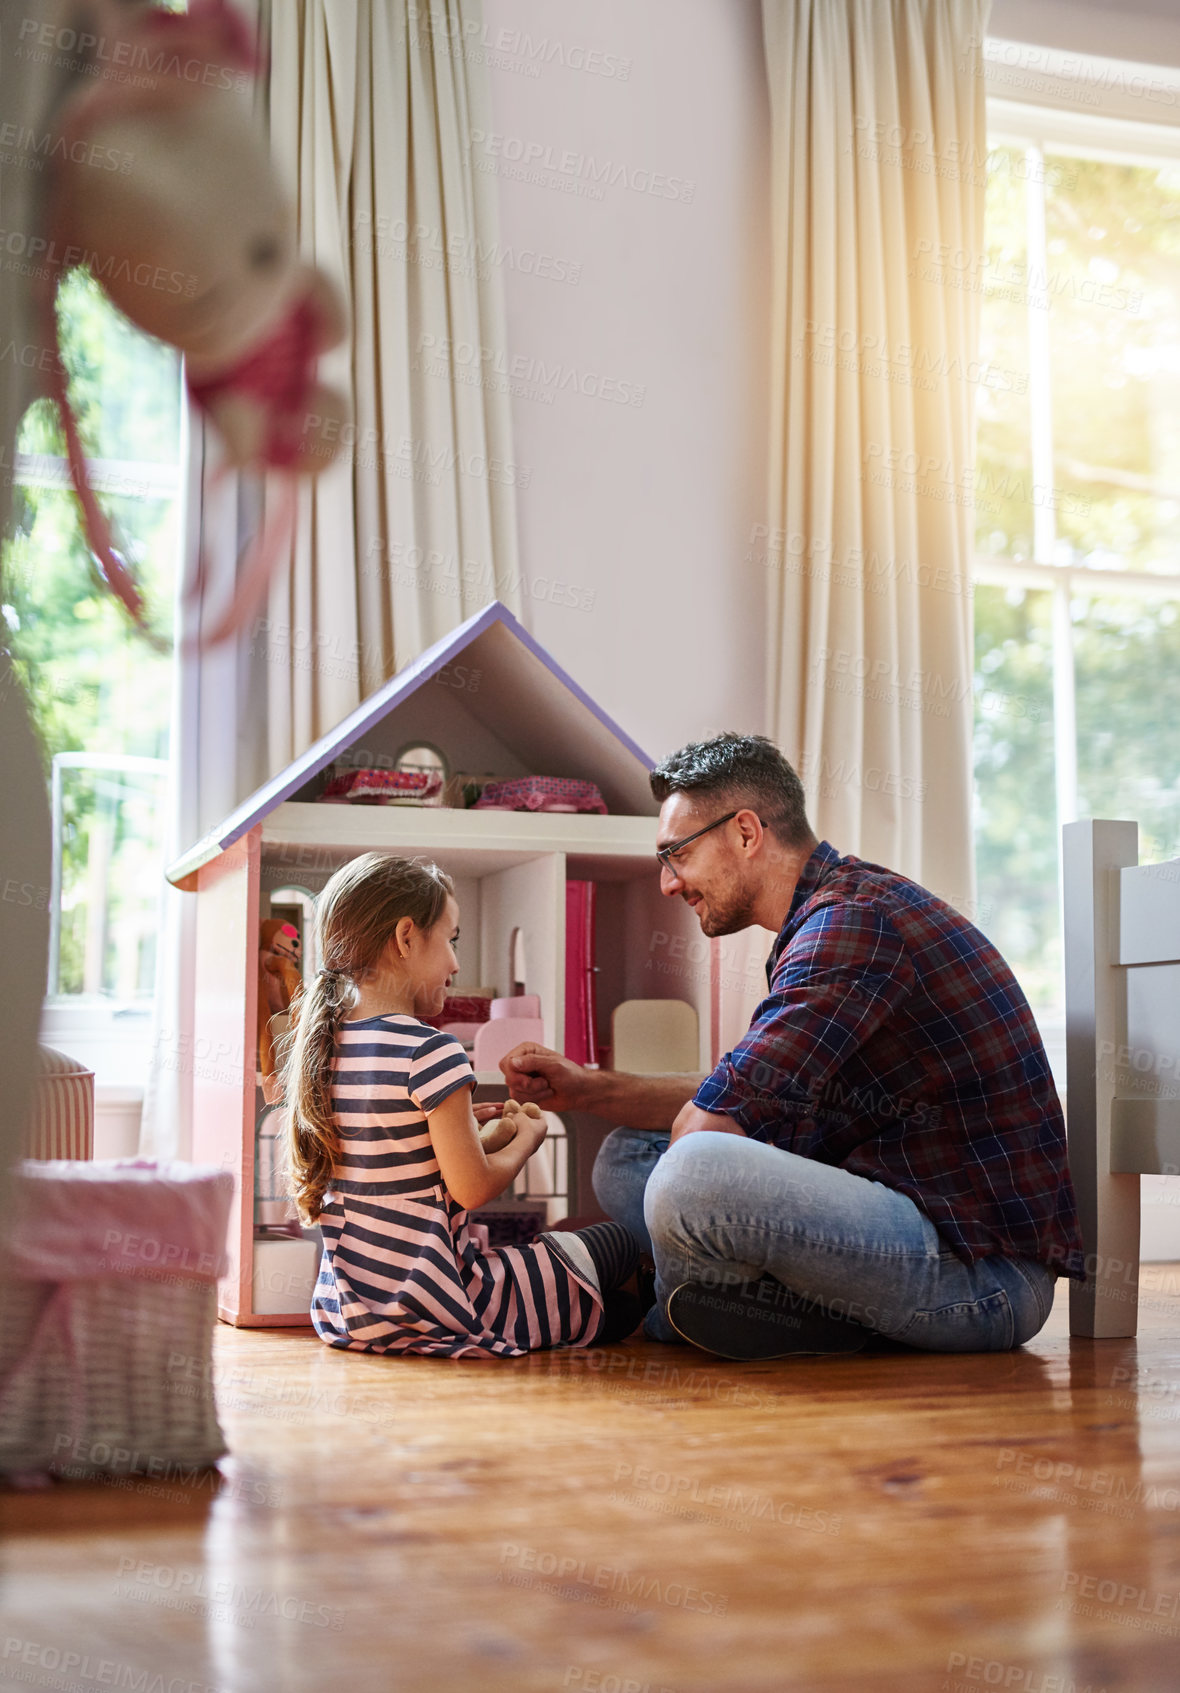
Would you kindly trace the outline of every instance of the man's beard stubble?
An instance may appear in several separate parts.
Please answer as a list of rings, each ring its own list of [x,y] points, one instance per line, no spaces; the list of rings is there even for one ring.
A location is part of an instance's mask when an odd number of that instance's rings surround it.
[[[699,919],[702,932],[709,939],[740,932],[754,924],[753,906],[753,895],[743,888],[735,885],[720,895],[705,896],[708,913],[706,921]]]

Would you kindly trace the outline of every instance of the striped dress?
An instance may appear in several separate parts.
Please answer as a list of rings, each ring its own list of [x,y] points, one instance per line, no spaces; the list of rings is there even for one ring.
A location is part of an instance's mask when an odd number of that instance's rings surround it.
[[[343,1150],[318,1219],[325,1245],[310,1315],[319,1336],[332,1346],[378,1352],[401,1352],[442,1356],[519,1355],[534,1349],[591,1343],[603,1324],[603,1303],[597,1288],[547,1236],[527,1247],[482,1250],[472,1238],[467,1214],[445,1189],[424,1115],[474,1079],[470,1063],[458,1041],[406,1015],[392,1014],[341,1024],[333,1061],[332,1103]]]

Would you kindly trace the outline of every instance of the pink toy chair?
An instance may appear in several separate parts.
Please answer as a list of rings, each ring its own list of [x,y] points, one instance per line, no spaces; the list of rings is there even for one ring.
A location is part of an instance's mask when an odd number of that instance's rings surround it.
[[[507,1018],[541,1018],[540,996],[532,993],[511,997],[496,997],[492,999],[490,1009],[490,1019],[496,1020]]]
[[[545,1043],[544,1024],[540,1017],[504,1017],[495,1018],[480,1026],[475,1036],[472,1057],[472,1065],[476,1072],[498,1069],[500,1060],[517,1045],[525,1041]]]

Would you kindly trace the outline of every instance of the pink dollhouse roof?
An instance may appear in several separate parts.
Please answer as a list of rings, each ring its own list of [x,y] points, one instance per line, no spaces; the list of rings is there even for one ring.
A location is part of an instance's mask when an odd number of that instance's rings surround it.
[[[597,783],[611,813],[655,815],[647,777],[652,761],[526,630],[501,602],[495,601],[434,644],[368,698],[328,734],[261,787],[167,869],[168,880],[177,885],[238,840],[285,800],[316,797],[316,778],[349,751],[355,764],[371,749],[386,765],[398,748],[427,741],[443,748],[452,770],[508,777],[529,774],[582,778]]]

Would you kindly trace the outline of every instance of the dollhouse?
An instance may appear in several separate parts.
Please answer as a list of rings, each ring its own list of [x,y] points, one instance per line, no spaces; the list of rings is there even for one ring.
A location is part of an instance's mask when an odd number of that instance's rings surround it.
[[[613,1011],[628,1000],[682,1000],[694,1008],[699,1068],[712,1066],[712,960],[670,972],[667,961],[703,950],[698,923],[683,902],[661,897],[654,853],[657,809],[649,793],[647,756],[497,601],[431,647],[244,803],[168,869],[169,880],[197,896],[195,1024],[193,1096],[193,1159],[231,1168],[238,1178],[228,1242],[232,1268],[222,1287],[220,1315],[239,1326],[307,1323],[304,1258],[308,1241],[256,1241],[256,1130],[264,1104],[258,1077],[258,960],[260,923],[276,915],[303,928],[302,969],[315,969],[309,918],[315,897],[335,868],[360,852],[377,849],[434,859],[454,878],[462,915],[461,970],[452,991],[536,996],[547,1045],[566,1051],[567,888],[593,887],[591,1030],[579,1051],[597,1033],[597,1057],[607,1061]],[[607,813],[480,809],[465,804],[485,783],[533,776],[595,784]],[[445,781],[425,783],[435,801],[416,805],[324,803],[324,790],[349,770],[396,770],[436,768]],[[503,1086],[500,1072],[476,1070],[482,1088]]]

